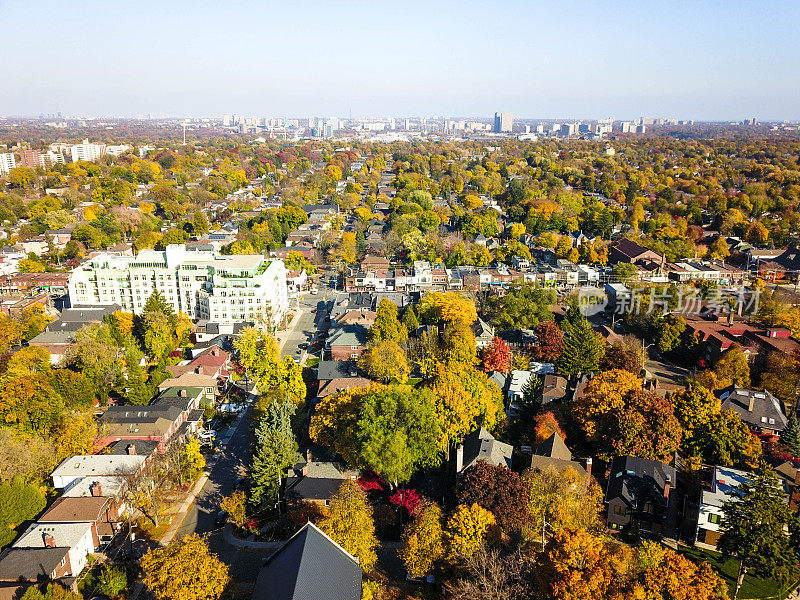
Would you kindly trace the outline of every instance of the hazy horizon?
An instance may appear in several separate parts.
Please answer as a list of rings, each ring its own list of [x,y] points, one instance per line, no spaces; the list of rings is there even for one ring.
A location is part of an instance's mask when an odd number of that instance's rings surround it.
[[[5,59],[0,64],[0,115],[34,117],[41,113],[104,117],[139,117],[147,114],[179,117],[209,117],[235,113],[250,116],[334,116],[355,118],[430,115],[487,119],[496,111],[510,111],[518,119],[631,119],[641,116],[725,122],[755,117],[764,122],[800,119],[800,47],[795,30],[800,3],[779,0],[765,5],[741,1],[692,3],[618,2],[606,7],[587,2],[543,3],[511,2],[409,2],[402,6],[353,1],[336,7],[316,0],[290,3],[235,1],[224,3],[148,0],[123,8],[91,0],[77,4],[0,0]]]

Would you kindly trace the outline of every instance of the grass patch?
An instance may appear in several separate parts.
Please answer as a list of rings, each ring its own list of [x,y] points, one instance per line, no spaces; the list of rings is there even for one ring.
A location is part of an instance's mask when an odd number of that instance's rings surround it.
[[[409,376],[406,383],[411,386],[414,387],[418,386],[423,380],[422,378],[410,377]]]
[[[706,561],[725,581],[729,588],[729,597],[733,597],[735,590],[739,564],[737,559],[731,558],[724,561],[721,554],[695,547],[687,547],[683,546],[678,549],[680,553],[696,562]],[[798,583],[785,584],[773,579],[763,579],[750,574],[746,574],[738,596],[738,600],[756,599],[763,600],[770,599],[783,600]]]
[[[320,357],[312,357],[307,359],[306,364],[307,367],[312,368],[317,367],[320,361]]]

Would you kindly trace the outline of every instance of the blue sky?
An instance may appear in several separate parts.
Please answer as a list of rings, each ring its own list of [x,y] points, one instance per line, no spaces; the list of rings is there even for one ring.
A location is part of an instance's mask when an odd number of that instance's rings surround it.
[[[496,110],[508,110],[521,117],[540,118],[657,116],[722,120],[756,116],[762,119],[800,119],[800,1],[703,1],[622,2],[532,1],[456,2],[435,0],[396,2],[286,0],[282,2],[175,0],[118,2],[86,0],[72,2],[0,0],[0,115],[32,115],[59,111],[73,115],[136,115],[146,113],[193,117],[231,113],[262,116],[349,115],[360,116],[441,115],[489,117]]]

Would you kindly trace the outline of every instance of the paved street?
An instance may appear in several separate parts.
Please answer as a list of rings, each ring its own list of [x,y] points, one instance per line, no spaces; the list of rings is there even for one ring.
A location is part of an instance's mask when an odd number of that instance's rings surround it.
[[[215,520],[221,498],[233,491],[237,479],[244,471],[251,441],[248,423],[253,404],[249,404],[236,421],[233,432],[228,442],[224,444],[224,434],[220,436],[220,448],[217,454],[209,460],[210,473],[208,479],[188,512],[175,537],[179,539],[192,533],[205,534],[211,550],[230,566],[235,581],[246,584],[253,582],[261,565],[270,550],[251,550],[234,547],[224,541],[221,528],[216,527]],[[320,284],[317,296],[305,292],[298,302],[302,312],[294,329],[288,333],[281,355],[301,358],[304,354],[299,345],[312,342],[316,333],[319,313],[315,310],[323,306],[323,299],[331,301],[337,292],[326,285]]]

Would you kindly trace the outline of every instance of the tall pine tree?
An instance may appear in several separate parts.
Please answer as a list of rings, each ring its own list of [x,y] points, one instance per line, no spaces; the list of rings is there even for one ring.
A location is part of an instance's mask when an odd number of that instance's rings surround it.
[[[291,428],[291,418],[297,408],[289,400],[282,402],[274,402],[269,406],[256,431],[256,446],[254,450],[251,472],[252,476],[250,502],[252,506],[259,507],[275,501],[277,497],[280,479],[284,470],[296,462],[298,447]]]
[[[797,422],[796,413],[793,411],[788,420],[787,425],[781,434],[781,441],[789,450],[794,457],[800,457],[800,427]]]
[[[562,372],[571,375],[587,374],[598,371],[599,364],[605,353],[605,342],[599,334],[595,333],[587,319],[581,315],[573,316],[564,324],[564,349],[561,355],[557,360],[557,365]]]

